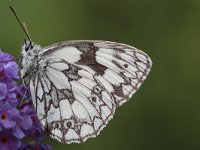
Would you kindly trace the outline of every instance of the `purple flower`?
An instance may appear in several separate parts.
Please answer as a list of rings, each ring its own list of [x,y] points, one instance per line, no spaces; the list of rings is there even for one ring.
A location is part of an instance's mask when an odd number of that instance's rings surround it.
[[[10,55],[6,53],[0,51],[0,78],[5,77],[9,77],[19,79],[18,72],[19,68],[18,70],[18,65],[14,62],[14,58]]]
[[[19,79],[18,73],[19,69],[17,64],[13,60],[15,59],[8,54],[0,51],[0,150],[21,149],[25,150],[28,149],[49,150],[52,148],[48,145],[40,144],[44,134],[42,126],[36,115],[34,110],[32,107],[32,102],[30,99],[30,95],[23,85],[18,86],[15,79]],[[24,143],[24,138],[28,138],[33,140]],[[21,100],[23,96],[23,102]],[[35,144],[29,144],[33,142]]]
[[[7,94],[7,85],[5,83],[1,83],[0,81],[0,101],[4,99],[5,99],[5,98]]]
[[[0,125],[1,125],[5,128],[13,128],[16,124],[16,123],[13,118],[15,114],[13,114],[14,109],[15,110],[17,111],[16,108],[12,108],[12,106],[8,103],[3,104],[2,102],[0,109],[1,107],[0,112]]]
[[[5,70],[7,74],[7,76],[17,79],[19,79],[18,72],[19,69],[16,63],[12,61],[13,62],[8,62],[4,67]]]
[[[6,53],[5,53],[0,50],[0,62],[4,63],[5,62],[10,62],[14,60],[14,59],[10,54]]]
[[[6,150],[17,149],[21,147],[21,143],[19,139],[15,138],[12,134],[13,133],[9,131],[11,130],[3,130],[5,131],[1,131],[0,134],[1,135],[0,138],[0,150]]]

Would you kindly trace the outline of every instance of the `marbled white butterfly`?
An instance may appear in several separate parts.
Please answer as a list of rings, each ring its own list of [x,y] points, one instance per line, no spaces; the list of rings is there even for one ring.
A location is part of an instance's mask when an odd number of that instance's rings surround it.
[[[32,42],[28,33],[22,24],[20,24],[29,38],[25,41],[22,47],[21,76],[25,84],[29,85],[34,106],[37,114],[44,128],[49,134],[53,138],[63,143],[80,143],[85,141],[91,137],[96,137],[105,126],[107,125],[108,121],[112,119],[116,109],[131,98],[141,85],[150,71],[152,64],[150,57],[139,49],[125,44],[107,41],[82,40],[61,42],[43,48]]]

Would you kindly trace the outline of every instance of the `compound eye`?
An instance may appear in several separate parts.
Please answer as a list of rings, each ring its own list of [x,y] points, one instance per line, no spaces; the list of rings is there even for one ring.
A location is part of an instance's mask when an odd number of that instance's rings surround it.
[[[32,41],[26,40],[25,38],[24,43],[24,49],[26,52],[31,49],[33,48],[33,44]]]
[[[30,49],[31,45],[29,44],[25,44],[25,50],[26,52]]]

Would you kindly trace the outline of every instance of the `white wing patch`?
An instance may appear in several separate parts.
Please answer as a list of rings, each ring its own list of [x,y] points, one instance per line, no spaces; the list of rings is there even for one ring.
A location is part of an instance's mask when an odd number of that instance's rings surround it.
[[[29,84],[34,105],[38,116],[47,131],[51,137],[63,143],[78,143],[86,141],[88,138],[97,136],[101,130],[105,127],[109,120],[113,117],[116,108],[132,97],[132,96],[138,89],[148,74],[152,64],[150,58],[143,52],[133,47],[123,44],[104,41],[71,41],[67,42],[61,43],[43,49],[39,52],[40,56],[40,60],[38,68],[42,68],[31,79]]]
[[[81,51],[80,52],[77,48],[70,46],[72,47],[65,47],[58,50],[60,51],[55,51],[50,54],[53,56],[53,57],[61,59],[66,60],[69,62],[75,62],[79,60],[80,59]]]

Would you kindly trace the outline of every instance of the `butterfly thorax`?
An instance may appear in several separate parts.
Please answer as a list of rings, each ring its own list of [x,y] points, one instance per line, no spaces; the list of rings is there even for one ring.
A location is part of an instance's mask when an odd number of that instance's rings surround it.
[[[40,46],[33,43],[32,42],[32,46],[27,49],[27,44],[29,44],[25,42],[22,46],[22,53],[21,51],[22,58],[20,63],[21,65],[20,64],[21,68],[21,71],[20,69],[21,76],[23,79],[37,71],[38,65],[37,66],[38,62],[38,52],[41,48]]]

